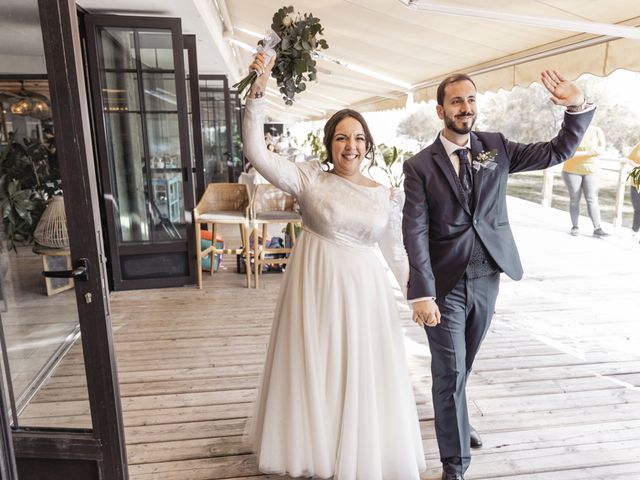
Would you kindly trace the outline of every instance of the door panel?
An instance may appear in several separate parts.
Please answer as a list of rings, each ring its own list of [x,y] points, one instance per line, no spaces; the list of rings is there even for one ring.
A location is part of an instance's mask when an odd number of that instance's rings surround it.
[[[187,107],[182,39],[179,19],[98,15],[89,15],[87,19],[87,44],[100,166],[103,177],[102,185],[109,236],[110,267],[112,272],[114,289],[131,289],[194,284],[196,280],[194,235],[190,213],[194,207],[192,172],[187,121]]]
[[[227,76],[222,75],[200,75],[200,99],[204,160],[204,184],[223,182],[236,183],[242,170],[242,164],[241,160],[234,165],[234,160],[232,146],[232,114]]]
[[[25,427],[51,427],[88,429],[92,427],[86,382],[84,360],[80,338],[80,325],[73,279],[46,279],[41,273],[46,270],[68,270],[71,266],[70,247],[56,248],[28,245],[19,245],[16,252],[5,252],[8,268],[3,280],[2,290],[6,301],[4,310],[0,314],[0,333],[3,337],[4,363],[5,376],[11,409],[11,423],[14,428]],[[51,408],[54,403],[65,408]],[[46,209],[51,209],[55,206],[51,202]]]
[[[12,145],[0,145],[3,161],[0,165],[0,175],[5,183],[11,181],[18,190],[29,194],[24,206],[31,218],[30,232],[36,237],[35,243],[23,242],[14,235],[12,244],[7,242],[15,224],[11,221],[0,223],[0,365],[9,421],[14,429],[26,427],[43,427],[91,429],[92,425],[80,335],[79,313],[73,280],[66,278],[45,278],[42,271],[69,270],[73,264],[68,240],[73,228],[66,220],[64,195],[52,195],[61,182],[58,164],[61,159],[57,149],[57,131],[62,128],[55,119],[58,113],[53,105],[49,108],[54,117],[37,118],[27,114],[9,117],[34,126],[13,139]],[[38,0],[26,0],[23,7],[38,18]],[[17,21],[20,13],[8,9],[8,21]],[[41,31],[37,28],[32,31],[33,38],[44,44]],[[1,188],[0,200],[6,201],[8,190]],[[53,377],[66,370],[64,378],[53,381]],[[45,137],[44,130],[53,130],[53,135]],[[17,204],[13,204],[12,214],[18,213]],[[7,46],[2,46],[0,53],[6,53]],[[52,404],[61,405],[65,408],[52,408]],[[42,199],[50,199],[47,205]]]

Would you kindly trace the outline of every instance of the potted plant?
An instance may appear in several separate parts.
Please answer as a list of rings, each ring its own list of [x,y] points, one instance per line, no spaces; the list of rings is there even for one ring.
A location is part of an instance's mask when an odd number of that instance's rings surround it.
[[[367,172],[371,175],[371,171],[376,169],[383,172],[386,176],[391,187],[398,187],[402,184],[404,176],[402,169],[402,165],[404,161],[414,155],[413,152],[401,150],[394,146],[388,146],[383,143],[376,146],[376,153],[366,166]]]
[[[318,130],[317,132],[312,131],[308,133],[303,143],[303,146],[307,146],[310,148],[312,157],[321,161],[322,163],[326,158],[326,154],[324,145],[320,136],[322,131]]]
[[[47,157],[47,152],[43,145],[37,140],[24,139],[22,143],[15,141],[14,135],[10,134],[8,144],[0,145],[0,211],[2,215],[2,239],[8,243],[9,248],[16,250],[17,244],[25,243],[31,241],[35,227],[45,207],[47,200],[54,195],[61,193],[61,180],[50,173]]]

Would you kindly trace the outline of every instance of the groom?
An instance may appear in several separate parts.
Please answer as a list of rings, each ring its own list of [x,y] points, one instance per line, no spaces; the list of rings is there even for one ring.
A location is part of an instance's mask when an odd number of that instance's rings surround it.
[[[469,423],[465,388],[474,360],[491,321],[498,293],[500,271],[517,281],[524,274],[509,223],[506,204],[506,184],[509,173],[542,169],[561,163],[574,154],[594,114],[594,107],[588,103],[579,87],[554,71],[544,71],[540,77],[555,104],[566,107],[563,125],[555,138],[548,142],[525,144],[509,141],[500,133],[471,132],[477,116],[475,83],[468,75],[455,74],[442,81],[437,90],[437,114],[444,122],[444,128],[432,145],[421,151],[404,164],[406,199],[403,212],[403,234],[410,265],[407,299],[412,303],[414,321],[425,327],[432,356],[432,392],[435,415],[435,427],[443,469],[442,480],[461,480],[470,462],[470,446],[479,447],[483,442]]]

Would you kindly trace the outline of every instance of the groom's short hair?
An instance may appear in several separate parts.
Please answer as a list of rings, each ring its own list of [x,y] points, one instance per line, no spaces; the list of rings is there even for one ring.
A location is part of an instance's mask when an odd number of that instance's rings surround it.
[[[446,86],[455,83],[462,81],[467,81],[471,82],[477,91],[477,87],[469,75],[462,73],[456,73],[449,76],[442,80],[437,89],[437,104],[442,106],[444,101],[445,91]]]

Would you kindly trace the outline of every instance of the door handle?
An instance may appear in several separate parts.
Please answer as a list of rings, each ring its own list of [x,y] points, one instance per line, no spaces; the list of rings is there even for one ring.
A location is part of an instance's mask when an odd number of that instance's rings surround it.
[[[42,271],[43,276],[50,278],[71,278],[77,280],[89,281],[89,263],[88,259],[84,258],[80,258],[78,261],[78,266],[72,270],[58,271]]]

